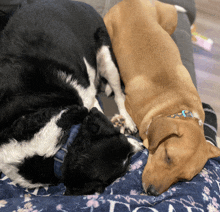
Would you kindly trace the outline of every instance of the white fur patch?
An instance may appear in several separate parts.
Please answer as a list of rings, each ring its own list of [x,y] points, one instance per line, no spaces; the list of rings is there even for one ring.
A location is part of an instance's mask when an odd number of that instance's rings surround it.
[[[127,138],[129,142],[133,147],[133,152],[136,153],[142,150],[143,148],[143,144],[132,138]]]
[[[199,114],[193,111],[192,113],[194,118],[198,119],[198,122],[201,127],[203,124],[203,123],[199,115],[197,115]]]
[[[61,115],[67,110],[63,110],[57,115],[51,118],[51,120],[37,133],[34,136],[30,141],[23,141],[19,142],[13,138],[9,143],[0,146],[0,170],[12,180],[17,183],[24,187],[31,188],[45,186],[41,184],[32,184],[19,175],[16,165],[22,164],[22,163],[26,157],[32,157],[36,155],[49,157],[54,156],[61,146],[56,146],[62,133],[62,128],[59,128],[56,123],[60,119]]]
[[[61,71],[58,72],[58,76],[66,83],[70,85],[75,89],[76,89],[79,95],[82,99],[84,106],[89,110],[92,108],[95,103],[95,98],[97,91],[96,87],[95,86],[95,80],[96,74],[95,69],[91,67],[85,58],[83,58],[87,69],[87,72],[89,76],[90,86],[86,88],[83,88],[79,83],[78,85],[77,79],[72,79],[72,75],[70,74],[66,74],[65,72]]]
[[[176,5],[175,6],[175,7],[178,13],[179,12],[186,13],[187,12],[183,7]]]
[[[213,145],[214,146],[215,146],[211,141],[207,140],[205,141]]]
[[[108,83],[107,82],[105,89],[105,93],[107,96],[108,98],[110,96],[113,91],[112,90],[112,89]]]

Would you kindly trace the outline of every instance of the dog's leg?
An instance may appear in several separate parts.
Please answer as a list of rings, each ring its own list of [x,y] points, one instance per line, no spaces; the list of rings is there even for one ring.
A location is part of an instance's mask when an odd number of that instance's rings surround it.
[[[113,92],[111,87],[107,82],[105,89],[105,93],[107,96],[108,98],[112,93]]]
[[[112,59],[110,50],[108,46],[102,46],[98,52],[97,55],[97,67],[100,74],[103,77],[107,80],[114,93],[115,97],[115,101],[118,107],[119,113],[125,118],[125,122],[126,128],[129,128],[132,132],[136,132],[136,126],[135,124],[126,110],[125,105],[125,96],[122,91],[121,88],[120,77],[117,69],[115,64]]]

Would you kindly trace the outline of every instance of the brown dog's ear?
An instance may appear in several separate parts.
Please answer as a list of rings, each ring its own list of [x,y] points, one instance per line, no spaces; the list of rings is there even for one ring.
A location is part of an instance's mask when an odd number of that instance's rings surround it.
[[[174,119],[166,117],[162,117],[164,118],[158,118],[153,120],[149,128],[147,136],[148,138],[149,145],[148,150],[151,151],[155,151],[156,149],[163,140],[167,137],[171,135],[174,135],[181,136],[179,132],[179,128],[178,124],[174,121]]]
[[[208,159],[218,157],[220,156],[220,149],[217,147],[208,142],[207,143],[208,148],[207,146],[208,152]]]

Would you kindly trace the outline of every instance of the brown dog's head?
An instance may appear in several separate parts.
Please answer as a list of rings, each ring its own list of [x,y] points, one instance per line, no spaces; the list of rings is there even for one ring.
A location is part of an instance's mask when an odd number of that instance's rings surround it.
[[[143,141],[149,143],[149,157],[142,176],[143,187],[148,194],[156,196],[164,192],[173,184],[182,180],[190,180],[201,171],[209,158],[217,157],[220,156],[220,150],[205,140],[203,129],[203,126],[200,126],[196,118],[182,118],[176,119],[165,117],[161,117],[153,120],[149,128],[147,139]]]

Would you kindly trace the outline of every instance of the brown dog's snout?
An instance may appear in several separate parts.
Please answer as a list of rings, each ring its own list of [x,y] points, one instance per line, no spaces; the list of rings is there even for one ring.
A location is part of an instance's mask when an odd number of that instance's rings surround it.
[[[159,196],[160,195],[158,191],[157,191],[153,185],[149,185],[147,189],[147,194],[150,196]]]

